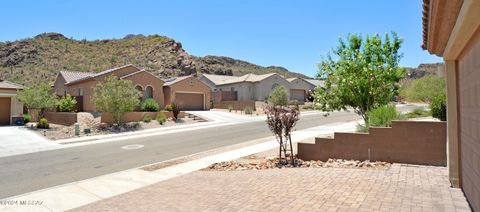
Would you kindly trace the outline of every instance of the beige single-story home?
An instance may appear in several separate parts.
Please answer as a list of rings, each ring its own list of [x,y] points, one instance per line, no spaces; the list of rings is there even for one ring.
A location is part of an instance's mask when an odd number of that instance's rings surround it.
[[[153,98],[163,109],[164,105],[163,87],[164,81],[147,71],[138,68],[130,64],[128,65],[111,69],[97,73],[78,72],[70,71],[60,71],[54,84],[54,89],[57,95],[62,96],[68,94],[77,98],[78,104],[79,106],[78,111],[96,111],[95,106],[92,100],[94,86],[98,83],[103,81],[107,77],[113,75],[125,80],[132,80],[134,87],[142,93],[142,99]]]
[[[430,53],[442,57],[446,62],[447,96],[448,164],[450,182],[452,186],[462,188],[473,210],[480,211],[480,87],[480,1],[476,0],[423,0],[423,42],[422,47]]]
[[[11,125],[15,123],[16,118],[19,118],[23,116],[23,104],[16,99],[17,91],[23,88],[23,86],[15,83],[4,80],[0,80],[0,126]]]
[[[292,100],[296,100],[300,103],[304,103],[306,101],[308,92],[312,92],[315,88],[321,84],[322,83],[313,83],[317,81],[320,82],[319,80],[309,80],[301,78],[288,78],[287,81],[289,81],[291,86],[290,91],[290,99]]]
[[[278,86],[284,86],[290,94],[291,83],[284,78],[280,75],[276,73],[271,73],[269,74],[260,75],[252,74],[248,74],[241,76],[229,76],[219,75],[203,74],[200,78],[200,80],[209,86],[213,92],[224,91],[237,92],[237,100],[242,101],[247,100],[262,101],[266,100],[272,91]]]
[[[174,102],[182,106],[182,110],[205,110],[210,108],[210,87],[204,83],[194,76],[190,75],[191,76],[185,76],[172,78],[164,80],[167,82],[163,86],[164,97],[165,99],[164,101],[166,105],[170,104]]]

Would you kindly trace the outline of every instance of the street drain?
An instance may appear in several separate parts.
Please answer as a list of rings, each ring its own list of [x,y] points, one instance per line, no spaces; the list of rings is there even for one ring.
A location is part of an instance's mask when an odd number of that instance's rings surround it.
[[[144,145],[137,144],[134,144],[130,145],[123,146],[120,148],[127,150],[132,150],[139,149],[144,147]]]

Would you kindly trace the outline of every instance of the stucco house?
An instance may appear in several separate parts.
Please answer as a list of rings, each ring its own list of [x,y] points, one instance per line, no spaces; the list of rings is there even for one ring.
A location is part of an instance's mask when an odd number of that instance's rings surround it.
[[[448,162],[449,176],[452,186],[462,188],[473,210],[480,211],[480,87],[480,0],[423,0],[423,42],[422,47],[430,53],[442,57],[446,62],[447,96]]]
[[[97,73],[76,72],[70,71],[61,71],[58,75],[54,84],[54,89],[57,95],[62,96],[68,94],[76,97],[80,108],[77,109],[80,111],[96,111],[92,98],[94,86],[98,83],[103,81],[107,77],[113,75],[125,80],[129,80],[132,81],[136,89],[142,93],[142,99],[153,98],[162,108],[165,106],[164,102],[163,87],[164,81],[152,74],[144,70],[142,70],[130,64],[124,66],[111,69]]]
[[[309,80],[301,78],[287,78],[287,81],[289,81],[291,86],[290,93],[290,99],[292,100],[296,100],[300,103],[304,103],[307,97],[308,92],[312,92],[315,88],[321,84],[319,80]],[[315,82],[318,81],[318,83]]]
[[[210,108],[210,87],[204,83],[194,76],[190,75],[191,76],[186,76],[171,78],[165,80],[165,84],[163,85],[164,99],[165,104],[170,104],[173,102],[177,103],[181,105],[183,110],[205,110]]]
[[[266,100],[272,91],[278,86],[284,86],[290,94],[291,83],[284,78],[280,75],[276,73],[271,73],[269,74],[260,75],[252,74],[248,74],[241,76],[229,76],[219,75],[203,74],[200,78],[201,81],[208,85],[213,92],[220,91],[226,91],[237,92],[237,100],[241,101],[250,100],[258,101],[262,101]]]
[[[7,125],[11,125],[15,123],[15,118],[22,117],[23,113],[23,104],[19,102],[16,98],[17,92],[18,90],[23,88],[23,86],[18,84],[3,80],[0,80],[0,126]]]

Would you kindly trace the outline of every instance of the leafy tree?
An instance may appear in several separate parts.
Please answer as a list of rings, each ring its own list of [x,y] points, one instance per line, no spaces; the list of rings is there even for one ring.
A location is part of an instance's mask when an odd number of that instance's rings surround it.
[[[432,98],[432,100],[430,104],[430,108],[432,113],[432,117],[437,118],[442,121],[446,121],[447,119],[447,113],[446,98],[446,94],[444,93],[442,94],[440,94]]]
[[[121,123],[121,119],[125,113],[133,111],[134,107],[138,106],[140,102],[139,98],[141,93],[135,89],[131,81],[127,80],[121,80],[115,76],[108,76],[104,82],[99,83],[95,86],[92,99],[96,106],[97,110],[104,112],[112,113],[113,121],[118,124]]]
[[[405,94],[408,101],[419,102],[431,102],[433,98],[440,95],[444,95],[446,92],[446,83],[445,79],[440,77],[431,75],[427,75],[419,79],[414,79],[411,83],[406,89]]]
[[[58,107],[58,111],[61,112],[73,112],[75,109],[77,102],[75,98],[69,95],[62,97],[59,101]]]
[[[346,41],[340,38],[338,47],[332,50],[328,57],[319,64],[319,70],[316,77],[325,79],[325,85],[316,89],[314,95],[314,101],[317,108],[325,111],[346,110],[350,107],[359,115],[363,118],[368,127],[368,115],[369,111],[389,103],[398,92],[398,82],[405,74],[405,70],[397,65],[402,56],[399,52],[403,40],[397,37],[396,33],[391,34],[392,40],[387,33],[383,39],[378,35],[368,36],[364,39],[359,35],[349,35]],[[331,57],[333,53],[336,57]]]
[[[288,104],[288,94],[284,86],[277,86],[271,93],[268,99],[268,101],[274,105],[275,106],[287,106]]]
[[[48,108],[53,108],[57,105],[58,101],[57,97],[50,86],[46,83],[39,83],[24,89],[17,92],[17,99],[25,105],[29,111],[29,112],[33,117],[33,121],[37,121],[39,117],[43,117]]]

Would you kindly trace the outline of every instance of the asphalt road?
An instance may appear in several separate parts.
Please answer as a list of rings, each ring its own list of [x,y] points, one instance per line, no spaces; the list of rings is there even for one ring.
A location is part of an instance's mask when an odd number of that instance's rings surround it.
[[[246,123],[193,130],[186,132],[182,132],[144,137],[75,147],[34,153],[0,158],[0,199],[54,186],[116,172],[197,153],[266,137],[272,136],[264,121]],[[330,116],[314,115],[302,116],[296,127],[299,130],[337,122],[347,122],[360,118],[352,112],[334,112]],[[142,144],[143,148],[132,150],[125,150],[120,147],[131,144]],[[408,110],[412,107],[405,107],[400,110]]]

